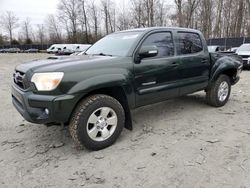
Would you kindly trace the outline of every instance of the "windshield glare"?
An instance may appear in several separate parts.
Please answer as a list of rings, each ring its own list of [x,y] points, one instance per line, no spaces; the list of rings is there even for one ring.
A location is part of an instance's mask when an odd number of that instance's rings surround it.
[[[100,54],[116,56],[126,56],[126,55],[133,44],[139,36],[140,36],[141,32],[127,32],[123,33],[115,33],[107,36],[103,38],[98,41],[86,51],[86,54],[92,54],[92,55],[96,54]]]
[[[241,46],[240,46],[238,50],[239,51],[250,51],[250,44],[245,44]]]

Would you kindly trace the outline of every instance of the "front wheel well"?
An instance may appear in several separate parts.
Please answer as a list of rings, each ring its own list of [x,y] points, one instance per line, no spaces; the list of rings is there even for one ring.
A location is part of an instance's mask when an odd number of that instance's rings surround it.
[[[98,94],[102,94],[110,96],[114,98],[118,101],[119,101],[123,108],[125,113],[125,128],[132,130],[132,122],[130,110],[128,103],[128,102],[124,89],[120,86],[116,86],[112,87],[104,88],[94,90],[90,92],[86,95],[78,102],[76,106],[77,106],[79,102],[83,100],[85,98],[89,96]]]

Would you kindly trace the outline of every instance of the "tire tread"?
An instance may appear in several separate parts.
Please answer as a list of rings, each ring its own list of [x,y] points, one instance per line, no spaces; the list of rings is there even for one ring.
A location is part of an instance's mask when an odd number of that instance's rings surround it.
[[[96,94],[88,97],[79,102],[79,103],[74,112],[71,118],[71,120],[69,126],[69,131],[77,150],[78,148],[79,150],[83,149],[85,146],[87,149],[96,150],[103,149],[98,147],[92,146],[87,143],[83,143],[78,133],[78,126],[80,126],[80,124],[79,122],[82,115],[83,115],[87,108],[97,101],[106,100],[111,100],[113,103],[118,105],[122,112],[123,116],[124,117],[125,117],[124,112],[124,111],[121,105],[117,100],[110,96],[101,94]],[[121,123],[123,124],[125,123],[125,119],[126,118],[123,118]]]
[[[224,106],[227,102],[230,95],[231,87],[230,83],[231,84],[230,80],[228,76],[224,74],[223,74],[219,76],[217,80],[213,83],[211,85],[207,90],[206,95],[206,100],[208,104],[215,107],[219,107]],[[227,81],[229,85],[229,93],[227,99],[222,103],[219,101],[218,100],[217,94],[218,96],[217,90],[222,81]]]

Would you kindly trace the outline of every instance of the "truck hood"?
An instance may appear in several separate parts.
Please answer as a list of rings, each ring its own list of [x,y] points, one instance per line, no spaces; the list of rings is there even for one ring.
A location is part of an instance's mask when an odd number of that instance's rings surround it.
[[[80,56],[74,56],[66,58],[52,59],[39,60],[35,60],[30,62],[21,64],[16,67],[16,70],[25,73],[28,71],[31,72],[48,72],[63,71],[63,70],[73,66],[77,67],[78,64],[80,68],[84,65],[90,65],[86,67],[88,67],[92,65],[93,64],[97,65],[98,64],[104,64],[102,63],[113,61],[114,59],[121,58],[121,57],[100,56],[97,55],[84,55]]]

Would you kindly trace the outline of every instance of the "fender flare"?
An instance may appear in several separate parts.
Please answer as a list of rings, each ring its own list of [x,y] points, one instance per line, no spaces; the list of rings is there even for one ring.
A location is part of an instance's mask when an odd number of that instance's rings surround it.
[[[226,56],[224,57],[223,57],[217,60],[211,69],[211,71],[209,85],[216,80],[219,76],[220,75],[224,72],[230,70],[235,70],[237,74],[237,69],[238,69],[237,65],[233,59]]]

